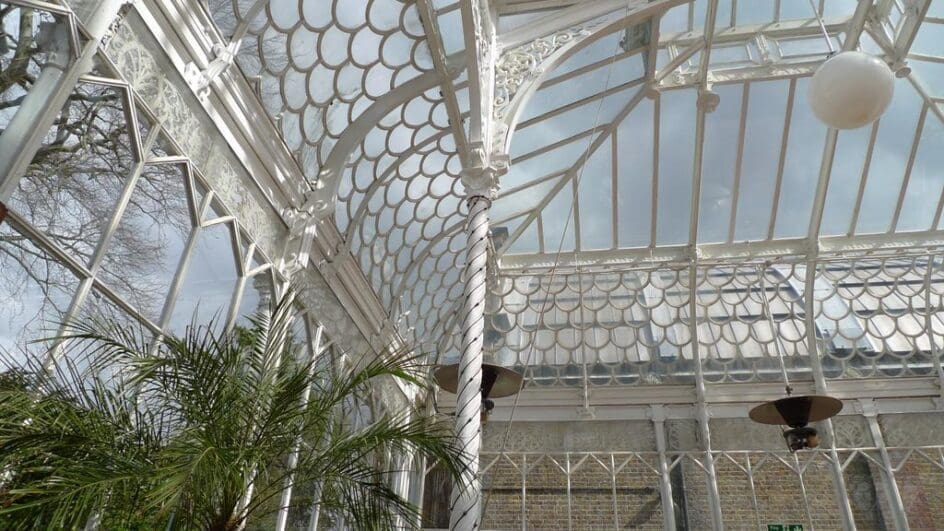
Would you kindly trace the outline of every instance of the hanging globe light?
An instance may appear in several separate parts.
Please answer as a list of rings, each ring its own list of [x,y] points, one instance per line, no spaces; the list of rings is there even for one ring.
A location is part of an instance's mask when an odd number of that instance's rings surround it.
[[[888,106],[893,94],[895,76],[885,62],[875,56],[859,51],[845,51],[831,57],[822,64],[813,76],[809,86],[808,98],[815,115],[829,127],[839,129],[855,129],[871,123],[878,119]]]

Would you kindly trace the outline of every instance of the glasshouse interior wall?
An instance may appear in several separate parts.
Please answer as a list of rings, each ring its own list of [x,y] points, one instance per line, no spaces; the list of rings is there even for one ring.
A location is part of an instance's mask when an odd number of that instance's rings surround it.
[[[712,451],[705,452],[695,419],[660,419],[662,408],[655,408],[655,421],[599,421],[488,423],[482,455],[485,529],[704,529],[712,527],[712,505],[717,502],[725,529],[766,529],[766,524],[798,524],[807,529],[843,529],[841,504],[846,504],[857,529],[894,529],[897,525],[893,495],[898,498],[911,529],[940,529],[944,524],[944,448],[939,444],[944,434],[944,419],[938,414],[841,415],[832,421],[832,437],[825,437],[820,449],[794,454],[784,449],[778,428],[761,426],[741,418],[715,418],[711,420]],[[442,498],[427,497],[424,509],[429,527],[442,527],[447,514]],[[713,461],[718,501],[711,502],[706,462]],[[885,445],[874,443],[869,418],[875,418]],[[836,491],[836,469],[840,470],[842,491]],[[436,482],[435,469],[426,482]]]
[[[19,3],[1,3],[4,29],[15,29],[13,44],[3,50],[3,101],[11,102],[0,111],[0,147],[4,155],[2,193],[11,213],[2,227],[3,315],[1,322],[4,349],[14,349],[56,333],[55,327],[72,316],[99,313],[141,323],[153,331],[179,332],[192,321],[229,323],[246,318],[279,291],[287,280],[280,263],[290,227],[279,215],[289,203],[278,186],[260,186],[272,178],[262,173],[251,175],[168,57],[137,9],[123,4],[114,23],[107,15],[108,2],[94,8],[82,4],[78,18],[65,7]],[[365,331],[359,329],[319,271],[309,268],[294,277],[312,319],[324,325],[332,338],[353,350],[366,349]],[[47,101],[62,102],[55,109]]]
[[[413,2],[397,2],[347,21],[318,21],[318,31],[380,41],[359,63],[363,80],[338,65],[349,60],[324,54],[334,65],[289,65],[290,43],[312,37],[295,10],[267,12],[257,20],[242,20],[241,2],[78,0],[67,5],[29,0],[1,0],[0,5],[0,198],[11,210],[0,228],[0,348],[44,348],[30,341],[53,335],[64,320],[98,313],[141,324],[155,334],[179,332],[193,320],[237,324],[292,281],[302,285],[308,335],[321,326],[338,352],[380,349],[411,334],[444,363],[459,353],[465,206],[459,177],[470,108],[469,74],[443,60],[462,51],[457,35],[446,35],[448,50],[431,53],[425,29],[431,17],[463,27],[460,2],[425,2],[422,16]],[[615,228],[605,243],[627,261],[612,267],[582,267],[577,253],[605,250],[578,247],[580,230],[571,228],[573,263],[561,269],[547,257],[567,235],[556,198],[580,190],[559,175],[575,176],[579,165],[535,179],[528,172],[563,150],[586,163],[588,151],[572,148],[594,129],[557,139],[538,135],[540,116],[531,108],[517,131],[517,158],[493,212],[492,251],[515,251],[490,264],[484,344],[488,361],[519,370],[527,384],[521,395],[500,400],[486,428],[481,461],[486,529],[765,529],[768,524],[799,524],[811,529],[944,529],[944,372],[941,365],[944,328],[944,267],[938,230],[941,207],[907,209],[934,218],[933,226],[896,249],[857,252],[870,235],[804,232],[804,223],[789,223],[789,242],[776,242],[772,217],[765,246],[741,240],[699,247],[698,232],[659,240],[656,226],[628,250]],[[618,184],[618,156],[667,157],[658,147],[660,119],[695,115],[694,74],[673,76],[665,101],[629,91],[652,76],[643,57],[663,60],[664,49],[619,51],[627,76],[617,95],[646,112],[606,125],[612,139],[595,143],[614,156],[597,174]],[[821,425],[821,447],[796,454],[786,451],[780,432],[745,420],[750,406],[783,395],[785,374],[796,393],[828,393],[846,402],[842,415]],[[355,115],[376,104],[389,113],[359,128],[361,143],[340,152],[339,210],[312,230],[295,216],[306,204],[308,184],[329,161]],[[409,462],[397,480],[413,501],[423,499],[426,528],[448,527],[448,484],[434,464]],[[716,117],[757,105],[766,90],[776,91],[786,125],[807,80],[801,75],[775,87],[759,82],[732,95]],[[359,92],[344,93],[325,81],[300,105],[291,102],[315,68],[352,76]],[[285,135],[306,106],[326,116],[336,102],[351,112],[320,129]],[[538,93],[538,102],[578,77],[614,61],[604,58],[557,74]],[[793,176],[812,209],[817,157],[802,157],[809,167]],[[633,209],[676,232],[698,223],[680,223],[657,205]],[[627,44],[629,29],[618,28],[574,60]],[[615,139],[632,126],[655,136],[623,150]],[[387,388],[377,399],[389,410],[406,408],[411,397]],[[940,98],[913,113],[919,125],[940,115]],[[534,186],[544,191],[544,203],[528,204],[515,195]],[[546,113],[580,112],[584,121],[594,114],[572,102]],[[811,21],[779,27],[784,44]],[[680,30],[672,33],[674,54],[693,37]],[[729,39],[756,38],[753,26],[730,31]],[[878,2],[907,20],[902,1]],[[852,18],[830,21],[828,30],[838,36]],[[692,164],[665,161],[687,180]],[[807,116],[794,139],[819,126]],[[451,414],[450,397],[439,395],[440,414]],[[875,241],[895,243],[895,227]],[[856,2],[829,2],[851,13]],[[687,201],[663,193],[686,213]],[[242,49],[232,32],[246,31]],[[698,250],[721,253],[705,261]],[[297,269],[299,254],[312,256]]]

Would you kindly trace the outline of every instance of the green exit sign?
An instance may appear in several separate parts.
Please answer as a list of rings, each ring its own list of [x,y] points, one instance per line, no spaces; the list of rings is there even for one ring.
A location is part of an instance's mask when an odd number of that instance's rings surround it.
[[[803,524],[767,524],[766,531],[803,531]]]

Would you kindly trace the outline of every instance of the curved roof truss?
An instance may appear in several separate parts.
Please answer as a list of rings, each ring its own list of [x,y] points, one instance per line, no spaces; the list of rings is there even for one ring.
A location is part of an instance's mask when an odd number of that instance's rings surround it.
[[[822,0],[818,10],[832,42],[880,54],[904,75],[897,88],[911,121],[900,150],[903,176],[891,185],[888,227],[856,221],[872,211],[875,177],[868,178],[871,156],[886,135],[883,124],[853,135],[818,129],[801,110],[804,81],[827,56],[816,17],[778,1],[772,13],[753,12],[740,5],[720,12],[718,0],[552,2],[540,1],[363,0],[359,7],[312,0],[216,0],[210,9],[236,58],[311,183],[318,210],[333,215],[349,249],[402,334],[433,342],[448,332],[460,293],[464,211],[460,173],[473,148],[483,151],[488,163],[511,162],[493,211],[496,256],[501,275],[541,269],[561,261],[567,268],[660,268],[669,263],[751,260],[937,245],[942,196],[912,191],[917,174],[937,160],[925,152],[944,122],[940,41],[921,37],[923,28],[944,29],[944,13],[928,12],[930,2]],[[754,152],[774,161],[767,189],[759,185],[762,172]],[[839,232],[831,207],[850,209],[853,219]],[[746,203],[766,204],[775,213],[759,223]],[[848,198],[833,198],[838,183],[857,188]],[[624,222],[619,209],[638,210],[639,216]],[[722,150],[730,166],[711,166]],[[770,141],[754,141],[763,124]],[[923,208],[931,213],[918,221],[910,214]],[[742,230],[742,223],[763,227],[757,233]],[[599,202],[602,217],[582,201]],[[794,226],[796,217],[808,220],[801,231]],[[812,140],[795,148],[802,135]]]

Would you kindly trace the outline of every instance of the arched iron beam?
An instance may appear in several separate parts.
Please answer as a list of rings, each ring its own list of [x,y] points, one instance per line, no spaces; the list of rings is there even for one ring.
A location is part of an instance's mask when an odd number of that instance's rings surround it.
[[[369,107],[352,123],[347,127],[332,149],[319,172],[318,178],[309,201],[312,215],[318,220],[327,218],[334,210],[344,166],[353,152],[361,143],[369,132],[388,114],[399,106],[404,104],[417,95],[441,85],[443,76],[438,71],[430,71],[411,80],[397,87]],[[459,75],[464,67],[464,59],[460,56],[449,61],[447,75],[452,79]]]
[[[512,134],[523,109],[549,73],[573,54],[615,31],[624,27],[645,21],[689,0],[647,0],[609,1],[571,7],[552,17],[541,19],[520,28],[501,40],[502,50],[497,62],[495,74],[495,95],[492,110],[492,153],[497,155],[509,153]]]
[[[350,250],[351,242],[356,231],[360,230],[360,225],[368,214],[368,204],[372,197],[385,185],[389,184],[394,178],[399,167],[408,159],[419,154],[421,149],[439,141],[450,134],[449,130],[444,130],[413,146],[402,154],[392,163],[372,182],[364,193],[361,201],[350,220],[345,232],[345,245]]]

